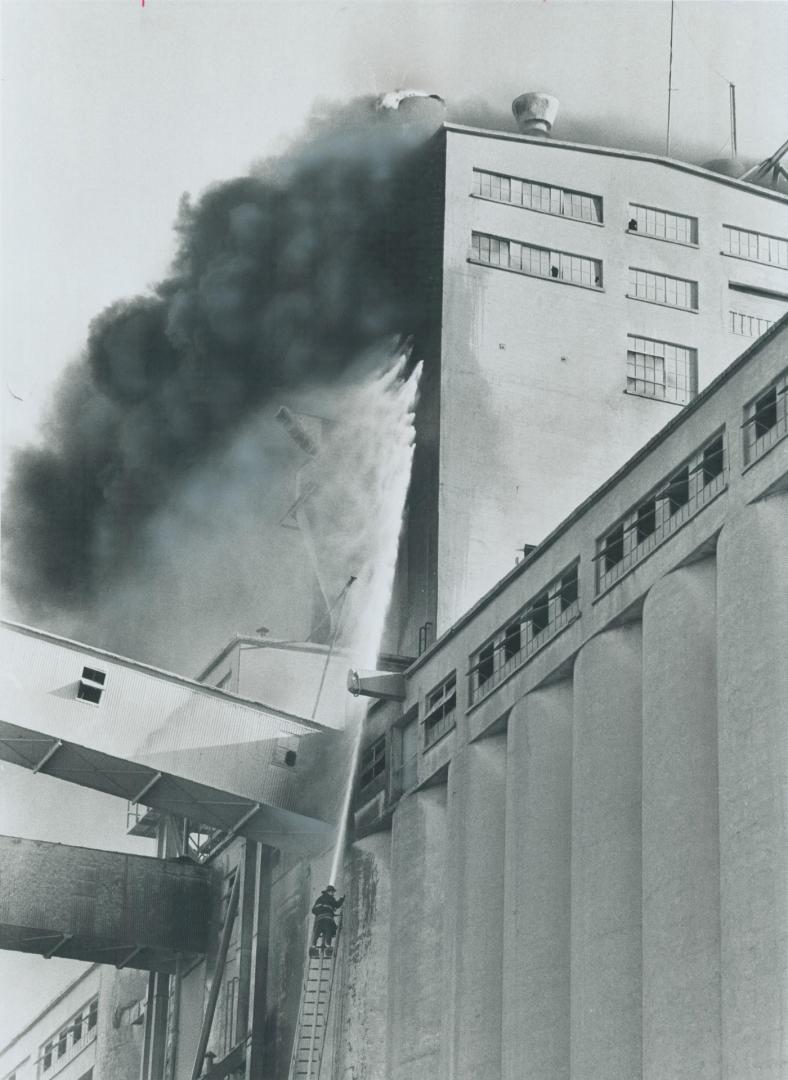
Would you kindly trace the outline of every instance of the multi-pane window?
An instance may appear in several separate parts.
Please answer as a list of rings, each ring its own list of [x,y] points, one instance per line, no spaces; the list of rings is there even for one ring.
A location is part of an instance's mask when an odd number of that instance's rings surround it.
[[[770,385],[763,390],[746,405],[743,429],[745,459],[748,464],[758,458],[788,433],[788,371],[785,371]]]
[[[362,790],[370,785],[380,776],[384,775],[386,764],[386,740],[384,735],[366,748],[362,753],[359,769],[359,786]]]
[[[773,325],[773,321],[762,317],[736,311],[729,310],[729,328],[731,333],[751,338],[756,338],[760,336]]]
[[[668,536],[709,502],[716,494],[725,489],[727,482],[727,469],[724,434],[718,433],[669,475],[598,539],[595,560],[597,593],[607,589],[644,558]]]
[[[692,245],[697,243],[697,218],[669,212],[655,208],[636,204],[630,204],[629,231],[680,244]]]
[[[724,239],[724,252],[730,255],[788,269],[788,239],[725,225],[723,229]]]
[[[454,726],[456,709],[456,671],[427,695],[424,725],[425,748],[432,745]]]
[[[629,289],[628,296],[656,303],[688,310],[698,310],[698,282],[630,267],[629,272]]]
[[[498,685],[579,614],[578,591],[578,566],[576,562],[552,581],[471,657],[470,687],[471,703],[477,701]]]
[[[106,673],[89,667],[84,667],[77,691],[77,697],[82,700],[98,705],[101,700],[104,691],[106,680]]]
[[[68,1023],[47,1041],[41,1048],[39,1057],[40,1065],[40,1075],[55,1076],[85,1048],[95,1040],[98,1008],[98,1000],[94,998],[75,1014]]]
[[[473,175],[473,192],[476,196],[537,211],[595,223],[602,223],[602,198],[592,194],[554,186],[512,176],[475,169]]]
[[[477,232],[473,232],[471,242],[471,260],[487,265],[496,266],[533,276],[563,281],[590,288],[602,288],[602,264],[600,260],[566,252],[558,251]]]
[[[697,394],[697,350],[688,347],[628,334],[627,369],[627,391],[634,394],[657,398],[682,404],[689,402]]]

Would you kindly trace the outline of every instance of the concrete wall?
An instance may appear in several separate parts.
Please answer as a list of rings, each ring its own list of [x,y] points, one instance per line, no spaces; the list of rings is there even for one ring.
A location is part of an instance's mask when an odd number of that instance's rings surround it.
[[[414,793],[399,804],[393,818],[391,869],[392,890],[388,969],[388,1019],[387,1076],[392,1080],[432,1080],[439,1075],[444,1052],[443,1027],[446,993],[444,977],[444,911],[447,900],[446,847],[446,787],[439,786]]]
[[[675,570],[656,584],[646,598],[643,625],[643,1080],[720,1080],[720,981],[719,850],[717,736],[716,566],[714,558]]]
[[[147,977],[144,973],[131,970],[117,970],[104,966],[101,970],[99,998],[101,1003],[99,1014],[96,1056],[95,1080],[99,1080],[103,1077],[138,1079],[143,1039],[143,1027],[140,1021],[142,1006],[146,995]],[[85,1068],[75,1074],[82,1077]]]
[[[760,190],[729,186],[715,177],[633,157],[597,154],[540,140],[489,137],[450,129],[447,134],[440,422],[440,482],[437,625],[440,634],[514,564],[517,548],[541,541],[556,524],[679,410],[677,404],[625,394],[628,333],[697,348],[701,389],[750,343],[729,331],[729,309],[747,310],[772,318],[788,304],[729,290],[730,279],[787,293],[784,270],[722,255],[723,223],[788,236],[788,200],[776,200]],[[472,230],[603,260],[603,292],[468,263]],[[471,197],[474,167],[596,194],[604,199],[604,224],[598,225]],[[630,265],[699,282],[699,311],[694,313],[627,298]],[[699,246],[685,246],[627,232],[630,200],[699,218]]]
[[[577,1080],[630,1080],[640,1074],[642,1049],[641,1034],[641,751],[642,709],[640,624],[635,624],[603,633],[583,646],[575,664],[572,796],[571,974],[571,1076]]]
[[[504,851],[506,784],[506,734],[500,734],[465,747],[453,757],[449,771],[448,792],[448,866],[444,929],[445,955],[443,978],[445,984],[446,1014],[441,1075],[466,1080],[480,1076],[499,1076],[501,1071],[501,1048],[504,891]]]
[[[721,895],[722,1043],[723,1077],[727,1080],[781,1080],[786,1074],[788,1035],[788,917],[788,736],[785,722],[788,693],[788,599],[784,588],[788,553],[788,496],[780,495],[756,503],[725,527],[718,546],[718,677],[720,881]]]
[[[502,1063],[501,1076],[506,1080],[564,1080],[570,1069],[570,909],[571,887],[571,814],[573,695],[571,680],[565,680],[527,695],[509,714],[508,733],[506,821],[505,827]]]
[[[389,930],[391,918],[391,832],[384,831],[355,842],[348,852],[344,874],[347,913],[343,916],[341,988],[336,1005],[339,1016],[332,1075],[360,1080],[385,1080],[388,1043],[388,976]]]

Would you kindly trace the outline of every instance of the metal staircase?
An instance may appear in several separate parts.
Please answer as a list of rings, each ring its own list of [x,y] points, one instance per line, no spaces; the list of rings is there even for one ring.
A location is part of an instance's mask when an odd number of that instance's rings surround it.
[[[309,950],[290,1067],[289,1080],[319,1080],[322,1056],[325,1042],[341,922],[340,918],[333,949]]]

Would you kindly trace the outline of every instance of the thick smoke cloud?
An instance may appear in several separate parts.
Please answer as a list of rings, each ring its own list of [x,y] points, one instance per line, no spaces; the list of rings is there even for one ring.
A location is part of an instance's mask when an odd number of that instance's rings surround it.
[[[6,498],[6,577],[24,612],[75,611],[92,603],[129,567],[139,567],[142,538],[164,508],[231,442],[243,425],[281,395],[347,378],[368,351],[393,335],[418,334],[427,319],[425,295],[414,267],[413,244],[420,230],[411,181],[429,129],[414,122],[414,113],[379,112],[367,101],[327,111],[288,154],[257,166],[250,175],[214,186],[193,204],[184,196],[176,222],[177,250],[170,274],[147,294],[113,304],[92,322],[84,357],[69,370],[59,390],[43,446],[24,450],[17,458]]]

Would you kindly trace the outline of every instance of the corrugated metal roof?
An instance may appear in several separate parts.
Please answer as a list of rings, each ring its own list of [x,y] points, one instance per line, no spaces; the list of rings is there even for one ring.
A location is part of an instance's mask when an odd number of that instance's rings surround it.
[[[0,759],[14,764],[133,802],[139,802],[165,813],[189,819],[278,848],[304,854],[324,851],[333,843],[336,828],[323,821],[211,786],[137,762],[115,756],[0,720]]]

